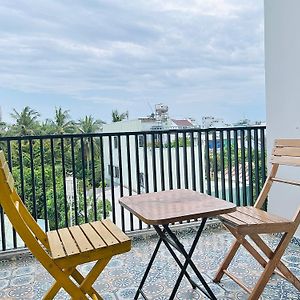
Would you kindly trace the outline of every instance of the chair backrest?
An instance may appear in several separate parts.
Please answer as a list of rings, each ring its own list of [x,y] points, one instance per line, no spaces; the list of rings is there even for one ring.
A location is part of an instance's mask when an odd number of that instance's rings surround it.
[[[21,199],[17,193],[14,184],[14,180],[12,175],[10,171],[4,155],[3,151],[0,151],[0,203],[4,211],[11,223],[26,245],[30,250],[31,246],[32,238],[39,241],[48,249],[49,245],[48,244],[47,237],[45,233],[39,226],[35,220],[29,212]]]
[[[300,139],[277,139],[276,141],[275,139],[275,144],[273,149],[271,159],[271,163],[274,164],[290,166],[300,166]]]
[[[266,200],[269,192],[273,183],[276,182],[297,186],[300,186],[300,181],[280,178],[276,177],[279,167],[282,166],[300,167],[300,139],[276,139],[275,142],[271,157],[271,162],[272,166],[269,174],[263,187],[261,192],[256,201],[254,207],[261,208]],[[295,216],[294,221],[300,222],[300,205],[298,211]]]

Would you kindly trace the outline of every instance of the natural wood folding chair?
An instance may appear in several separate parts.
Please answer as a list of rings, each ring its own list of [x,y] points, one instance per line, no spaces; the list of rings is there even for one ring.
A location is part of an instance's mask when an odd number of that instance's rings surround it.
[[[72,299],[89,299],[88,296],[95,300],[103,299],[92,286],[95,281],[113,256],[119,254],[129,251],[131,248],[131,240],[114,224],[108,219],[62,229],[50,231],[46,233],[40,228],[35,220],[29,212],[14,188],[14,180],[5,159],[3,151],[0,151],[0,203],[5,213],[13,226],[28,248],[36,258],[54,278],[55,282],[43,298],[52,300],[61,288],[65,289]],[[96,261],[89,274],[85,277],[75,268],[82,263]]]
[[[225,274],[237,283],[246,291],[250,294],[248,299],[254,300],[259,298],[262,293],[272,274],[276,273],[290,282],[300,291],[300,282],[284,264],[281,260],[282,255],[293,237],[300,223],[300,205],[293,219],[289,220],[269,213],[261,209],[265,202],[272,185],[274,182],[300,186],[300,181],[289,180],[276,177],[279,166],[300,166],[300,139],[276,139],[271,159],[272,167],[261,192],[253,207],[238,207],[235,212],[220,216],[221,220],[227,229],[233,234],[236,239],[216,274],[213,282],[220,282],[221,278]],[[264,269],[263,273],[252,290],[243,283],[234,275],[230,273],[227,269],[230,263],[234,257],[241,244],[246,248],[246,249],[260,264]],[[258,234],[269,234],[272,233],[283,233],[280,242],[273,252]],[[254,242],[253,246],[246,238],[247,235]],[[260,253],[262,252],[266,256],[266,260]],[[257,247],[260,252],[257,251]]]

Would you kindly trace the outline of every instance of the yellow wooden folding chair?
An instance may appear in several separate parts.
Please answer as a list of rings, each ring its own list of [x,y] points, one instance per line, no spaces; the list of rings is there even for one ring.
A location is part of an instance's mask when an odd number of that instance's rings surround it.
[[[70,295],[72,299],[89,299],[88,296],[95,300],[103,299],[92,286],[95,281],[113,256],[119,254],[129,251],[131,248],[131,240],[114,224],[108,219],[62,229],[50,231],[46,233],[40,228],[25,206],[14,188],[14,181],[4,156],[3,151],[0,151],[0,203],[5,213],[13,226],[31,252],[54,278],[55,282],[43,298],[46,299],[53,299],[61,287]],[[96,261],[89,274],[84,278],[76,268],[79,265],[90,261]]]
[[[266,212],[261,209],[274,182],[300,186],[300,181],[290,180],[275,177],[280,166],[300,166],[300,139],[281,139],[275,141],[275,147],[274,147],[271,160],[272,166],[270,173],[256,202],[254,207],[239,207],[235,212],[220,216],[221,219],[227,229],[234,235],[236,239],[219,269],[214,279],[215,282],[219,282],[224,274],[228,276],[250,294],[249,299],[254,300],[259,298],[263,291],[271,276],[275,272],[293,284],[300,291],[300,282],[296,276],[287,268],[281,260],[282,255],[293,237],[300,223],[300,206],[292,221]],[[241,244],[246,248],[246,249],[260,264],[265,269],[255,286],[252,290],[243,283],[234,275],[230,273],[227,269],[230,263],[234,257]],[[283,233],[282,237],[274,252],[270,249],[258,234],[268,234],[272,233]],[[250,237],[261,252],[259,253],[255,247],[246,240],[246,236]],[[266,258],[261,255],[260,253],[264,254]],[[284,195],[281,196],[286,201]]]

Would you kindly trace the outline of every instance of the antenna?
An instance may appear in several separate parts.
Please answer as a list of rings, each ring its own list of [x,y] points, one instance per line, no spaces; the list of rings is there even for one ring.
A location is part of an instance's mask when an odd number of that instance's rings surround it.
[[[153,108],[152,107],[150,103],[151,102],[147,102],[148,105],[150,109],[152,114],[154,114]]]

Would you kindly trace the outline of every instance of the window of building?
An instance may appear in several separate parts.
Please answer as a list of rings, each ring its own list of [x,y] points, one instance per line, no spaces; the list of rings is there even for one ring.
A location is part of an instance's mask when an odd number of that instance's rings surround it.
[[[144,144],[145,140],[143,135],[139,135],[138,138],[138,146],[140,147],[144,147]]]
[[[144,173],[140,172],[142,173],[139,173],[139,183],[140,187],[144,188],[145,186],[144,181],[145,183]]]
[[[118,137],[115,136],[114,139],[114,148],[117,149],[118,147]]]
[[[120,178],[120,172],[119,167],[116,167],[115,165],[114,170],[114,177],[116,178]]]

